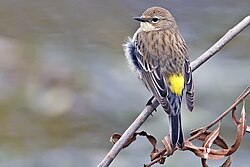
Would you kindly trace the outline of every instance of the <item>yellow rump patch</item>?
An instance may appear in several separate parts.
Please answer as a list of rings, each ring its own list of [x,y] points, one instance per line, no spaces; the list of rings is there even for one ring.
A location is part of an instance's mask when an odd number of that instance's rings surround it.
[[[182,91],[184,88],[184,79],[183,75],[179,74],[180,75],[176,74],[174,74],[170,76],[168,80],[169,81],[169,85],[170,89],[172,92],[173,93],[174,93],[179,96],[182,95]]]

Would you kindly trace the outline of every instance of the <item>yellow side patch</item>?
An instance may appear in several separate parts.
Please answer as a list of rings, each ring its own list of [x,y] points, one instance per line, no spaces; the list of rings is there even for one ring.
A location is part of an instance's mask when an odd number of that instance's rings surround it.
[[[170,76],[168,80],[169,81],[169,85],[170,89],[172,92],[173,93],[174,93],[179,96],[182,94],[182,90],[184,89],[184,79],[183,75],[179,74],[180,75],[176,74],[174,74]]]

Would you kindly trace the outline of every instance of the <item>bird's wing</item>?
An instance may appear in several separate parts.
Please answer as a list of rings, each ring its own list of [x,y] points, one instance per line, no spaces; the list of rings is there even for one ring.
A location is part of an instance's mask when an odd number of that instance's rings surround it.
[[[185,74],[185,78],[186,92],[186,100],[187,106],[190,111],[192,111],[194,107],[194,86],[192,76],[192,72],[189,61],[186,57],[184,66],[185,72],[184,70]]]
[[[133,52],[136,58],[138,64],[141,70],[141,78],[145,84],[146,86],[153,94],[157,99],[162,106],[165,112],[166,112],[169,114],[171,113],[172,109],[169,102],[167,98],[166,98],[168,94],[168,88],[167,88],[165,80],[162,74],[161,75],[159,59],[157,58],[150,60],[150,64],[145,58],[136,46],[135,44],[134,51],[135,52]]]

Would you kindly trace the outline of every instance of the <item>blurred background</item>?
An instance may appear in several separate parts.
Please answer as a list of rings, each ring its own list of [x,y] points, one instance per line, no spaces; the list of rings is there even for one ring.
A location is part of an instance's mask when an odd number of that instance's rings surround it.
[[[0,167],[94,167],[99,163],[112,146],[109,140],[110,136],[116,132],[122,133],[131,123],[142,110],[151,95],[147,91],[128,69],[123,52],[122,45],[126,39],[134,33],[139,24],[133,20],[133,16],[140,16],[146,8],[157,5],[169,9],[175,17],[190,50],[190,60],[197,58],[231,28],[249,14],[250,0],[226,0],[216,1],[194,0],[190,1],[180,0],[153,0],[149,1],[141,0],[108,0],[104,1],[94,0],[0,0],[0,163]],[[194,73],[196,96],[196,106],[193,113],[188,112],[183,104],[183,125],[187,138],[190,129],[197,128],[208,124],[227,108],[250,82],[250,56],[249,52],[250,36],[250,28],[246,28],[214,57]],[[120,153],[111,166],[116,167],[141,166],[149,161],[149,154],[152,148],[144,138],[139,138],[135,143]],[[157,112],[147,120],[140,130],[145,130],[159,139],[159,143],[164,136],[168,134],[167,116],[160,107]],[[178,152],[173,156],[168,158],[165,166],[199,166],[200,160],[189,152]],[[246,134],[243,143],[233,157],[233,166],[249,167],[250,135]],[[234,141],[236,130],[229,115],[222,123],[222,133],[230,144]],[[223,161],[210,162],[211,166],[218,166]],[[250,106],[250,96],[246,104],[248,115]]]

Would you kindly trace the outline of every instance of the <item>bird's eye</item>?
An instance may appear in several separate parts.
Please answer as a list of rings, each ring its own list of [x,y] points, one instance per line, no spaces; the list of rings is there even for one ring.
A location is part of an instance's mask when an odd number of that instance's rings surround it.
[[[157,17],[153,17],[152,20],[153,23],[157,23],[159,20],[159,18]]]

